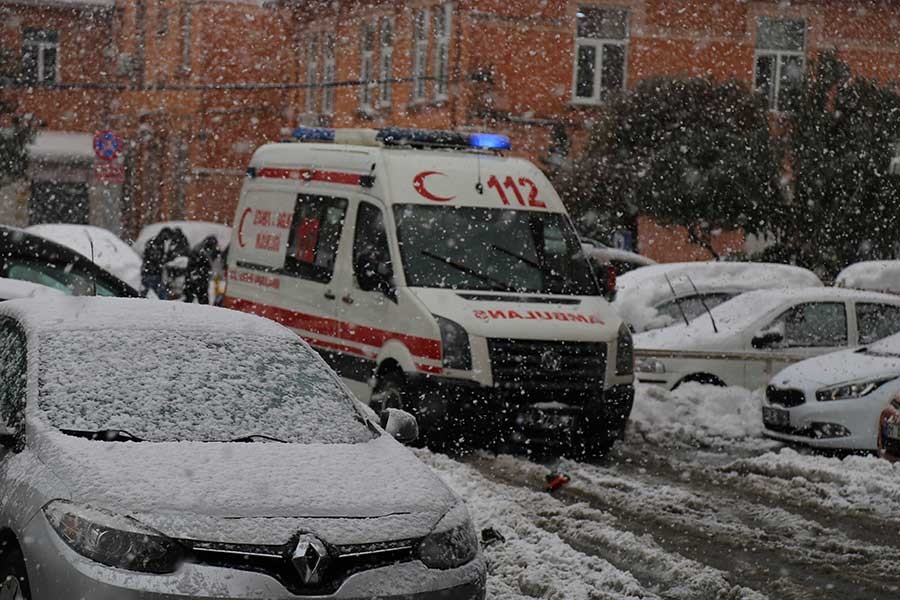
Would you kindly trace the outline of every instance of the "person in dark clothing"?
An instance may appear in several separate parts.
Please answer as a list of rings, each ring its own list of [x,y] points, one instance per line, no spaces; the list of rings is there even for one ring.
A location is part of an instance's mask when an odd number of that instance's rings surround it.
[[[180,228],[167,228],[164,245],[164,257],[163,282],[166,288],[166,298],[171,299],[177,299],[179,292],[178,278],[186,273],[186,263],[191,254],[191,249],[187,238]],[[185,257],[186,261],[178,261],[180,257]]]
[[[209,304],[209,286],[212,263],[219,254],[218,243],[214,236],[207,236],[190,254],[185,278],[184,295],[185,302],[193,302],[195,298],[200,304]]]
[[[163,267],[166,261],[166,240],[171,236],[171,230],[165,226],[158,234],[147,241],[143,252],[141,273],[142,294],[145,298],[151,290],[160,299],[168,299],[168,288],[163,282]]]

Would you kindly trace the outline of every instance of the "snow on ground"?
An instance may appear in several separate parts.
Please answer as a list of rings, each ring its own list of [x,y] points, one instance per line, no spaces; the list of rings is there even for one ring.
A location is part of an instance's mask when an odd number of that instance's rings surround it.
[[[582,503],[568,504],[543,492],[496,482],[483,475],[476,469],[443,456],[423,451],[419,454],[467,503],[478,528],[493,527],[505,537],[505,541],[489,546],[485,551],[488,564],[488,597],[497,600],[516,600],[526,598],[544,598],[550,600],[657,598],[687,599],[692,598],[762,598],[757,592],[730,584],[721,572],[663,549],[649,536],[632,533],[618,523],[615,516]],[[540,476],[545,468],[519,460],[520,465],[531,465]]]
[[[796,500],[838,512],[855,513],[872,513],[892,519],[900,519],[900,463],[893,463],[871,456],[851,456],[840,458],[803,454],[789,448],[785,448],[777,453],[770,452],[756,457],[738,460],[720,469],[725,473],[742,481],[746,487],[767,487],[771,491],[792,496]]]
[[[688,383],[671,392],[656,386],[636,385],[636,395],[627,435],[660,445],[673,444],[705,447],[710,446],[741,444],[760,448],[777,447],[777,443],[764,439],[761,412],[763,398],[762,391],[751,392],[741,387],[723,387]]]

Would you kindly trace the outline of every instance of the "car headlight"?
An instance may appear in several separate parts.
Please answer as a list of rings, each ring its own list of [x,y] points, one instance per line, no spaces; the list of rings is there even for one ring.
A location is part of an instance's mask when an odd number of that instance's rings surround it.
[[[445,515],[426,538],[419,544],[417,551],[418,556],[423,563],[430,568],[443,569],[453,568],[466,564],[476,557],[479,545],[472,521],[464,503],[460,502]]]
[[[640,373],[666,374],[666,370],[665,363],[659,360],[650,358],[638,358],[635,363],[635,370]]]
[[[45,505],[43,511],[49,523],[64,542],[79,554],[97,562],[110,566],[129,570],[153,573],[169,573],[175,571],[183,556],[182,548],[177,542],[129,517],[119,515],[100,509],[75,504],[62,500],[54,500]]]
[[[635,366],[634,361],[634,349],[632,335],[628,326],[623,322],[619,328],[617,344],[616,367],[616,375],[630,375],[634,373]]]
[[[471,370],[471,354],[468,334],[464,328],[453,321],[439,316],[435,316],[440,330],[442,349],[442,361],[445,368],[465,370]]]
[[[816,392],[816,399],[819,401],[824,401],[843,400],[864,397],[877,389],[885,383],[895,378],[886,378],[882,379],[847,383],[833,386],[821,389]]]

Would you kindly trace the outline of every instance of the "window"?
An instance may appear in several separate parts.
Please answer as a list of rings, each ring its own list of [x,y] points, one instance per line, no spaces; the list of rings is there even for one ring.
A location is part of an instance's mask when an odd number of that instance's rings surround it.
[[[706,314],[706,308],[702,305],[705,303],[707,308],[711,310],[715,307],[732,298],[735,294],[727,293],[709,293],[683,297],[676,300],[669,300],[657,306],[656,309],[660,314],[666,315],[672,318],[674,322],[683,322],[682,311],[684,315],[689,321]]]
[[[623,89],[625,82],[627,37],[628,37],[628,14],[625,10],[596,7],[581,7],[576,14],[576,39],[573,94],[575,103],[599,103],[607,93]]]
[[[438,10],[435,16],[435,36],[436,44],[434,56],[434,67],[435,85],[434,94],[436,99],[446,99],[448,92],[449,66],[449,56],[451,25],[452,8],[451,4],[444,4]]]
[[[288,242],[288,249],[285,261],[285,271],[290,274],[322,283],[328,283],[332,277],[347,205],[344,199],[320,196],[300,195],[298,197]]]
[[[319,45],[318,34],[314,33],[308,37],[306,47],[306,112],[311,113],[316,113],[316,98],[318,75],[318,53]]]
[[[838,347],[847,345],[847,321],[844,303],[828,303],[823,302],[801,304],[786,311],[773,322],[765,331],[779,333],[784,337],[780,347]]]
[[[353,261],[354,273],[359,273],[361,269],[373,272],[377,272],[386,277],[391,277],[393,272],[387,235],[381,210],[372,204],[362,202],[359,206],[355,226],[353,249]]]
[[[393,56],[393,46],[394,22],[392,18],[383,18],[382,23],[380,42],[380,67],[379,104],[382,106],[389,106],[392,101]]]
[[[3,319],[0,323],[0,418],[4,424],[14,427],[21,427],[22,411],[26,388],[27,375],[26,360],[26,347],[24,337],[14,322],[8,319]]]
[[[30,84],[48,84],[55,83],[59,80],[58,63],[58,53],[59,47],[58,32],[50,30],[25,29],[23,34],[22,65],[21,77],[24,82]]]
[[[789,108],[792,94],[796,93],[802,79],[805,63],[805,36],[806,28],[804,20],[789,20],[764,17],[759,17],[757,21],[757,35],[755,63],[755,89],[767,98],[771,109],[781,111]]]
[[[324,55],[324,61],[322,85],[323,90],[322,107],[322,112],[326,114],[332,114],[334,111],[335,95],[335,89],[334,85],[336,72],[335,59],[335,37],[332,33],[325,36]]]
[[[894,305],[867,303],[858,303],[856,307],[860,344],[868,344],[893,334],[900,332],[900,307]]]
[[[97,281],[94,275],[70,264],[59,265],[51,264],[42,261],[14,258],[7,262],[6,278],[21,280],[46,286],[62,292],[68,295],[87,296],[97,295],[107,297],[112,297],[118,295],[114,290]]]
[[[360,85],[360,94],[359,98],[360,108],[371,108],[373,104],[372,99],[375,82],[373,81],[374,65],[375,27],[373,22],[367,22],[362,25]]]
[[[422,101],[426,99],[427,81],[428,41],[429,19],[429,11],[426,9],[421,9],[416,13],[414,25],[413,64],[413,92],[412,97],[413,101]]]
[[[181,35],[181,63],[180,68],[181,72],[186,74],[190,72],[191,68],[191,46],[192,24],[192,6],[183,2],[181,8],[182,12]]]

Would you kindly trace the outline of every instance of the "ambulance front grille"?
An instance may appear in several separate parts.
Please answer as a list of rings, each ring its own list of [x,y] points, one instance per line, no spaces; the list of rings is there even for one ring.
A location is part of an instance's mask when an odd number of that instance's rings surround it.
[[[487,339],[494,384],[497,388],[543,392],[552,391],[567,392],[602,392],[606,367],[607,347],[605,343],[506,339]]]

